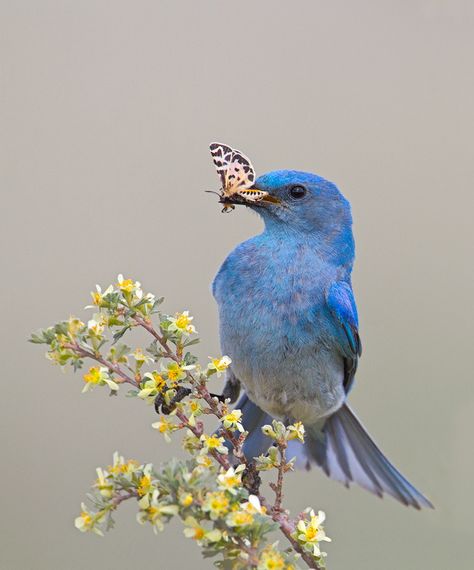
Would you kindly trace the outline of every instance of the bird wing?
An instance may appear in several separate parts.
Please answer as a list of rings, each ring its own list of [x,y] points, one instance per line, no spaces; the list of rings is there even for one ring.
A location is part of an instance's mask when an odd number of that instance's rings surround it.
[[[330,311],[338,328],[342,334],[338,336],[344,357],[345,370],[344,387],[347,394],[352,386],[359,358],[362,352],[362,348],[358,330],[358,318],[356,305],[351,286],[345,281],[339,281],[332,284],[329,288],[326,295],[326,301]]]

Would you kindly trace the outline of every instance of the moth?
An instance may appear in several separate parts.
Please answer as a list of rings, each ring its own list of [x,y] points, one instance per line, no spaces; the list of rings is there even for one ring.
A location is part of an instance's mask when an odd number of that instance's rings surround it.
[[[222,185],[219,195],[224,206],[223,211],[224,212],[234,209],[232,202],[225,200],[234,196],[238,196],[245,201],[252,202],[257,202],[268,196],[267,192],[252,188],[256,178],[254,169],[249,159],[243,153],[224,144],[218,143],[210,143],[210,149],[211,155]]]

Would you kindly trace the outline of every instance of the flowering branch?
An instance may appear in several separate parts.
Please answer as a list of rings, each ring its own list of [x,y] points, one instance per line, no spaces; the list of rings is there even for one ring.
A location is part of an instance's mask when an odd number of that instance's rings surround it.
[[[117,383],[128,383],[138,388],[138,383],[132,378],[123,371],[118,365],[113,363],[106,360],[98,354],[96,354],[79,346],[76,342],[74,343],[68,343],[64,343],[63,348],[68,349],[74,352],[78,355],[83,358],[89,358],[96,361],[101,364],[110,371],[114,372],[119,377],[115,379]]]
[[[227,356],[212,359],[204,368],[187,349],[198,342],[192,316],[186,311],[171,316],[159,310],[163,300],[149,293],[144,294],[139,283],[119,276],[117,284],[103,291],[98,285],[92,295],[94,316],[85,323],[74,317],[31,335],[31,342],[48,345],[47,358],[62,367],[71,364],[76,372],[89,360],[96,364],[83,374],[84,392],[97,386],[108,387],[114,395],[124,383],[132,387],[128,394],[154,406],[161,417],[152,425],[168,442],[176,431],[183,433],[182,444],[188,455],[187,461],[171,460],[158,469],[114,454],[112,465],[98,469],[89,506],[84,505],[74,524],[83,532],[90,531],[100,535],[114,525],[113,513],[123,501],[133,499],[138,505],[137,521],[141,524],[150,524],[155,532],[163,530],[165,523],[177,515],[183,522],[185,536],[195,540],[205,556],[220,557],[215,564],[220,568],[267,570],[292,570],[304,561],[306,567],[318,570],[324,567],[324,555],[319,544],[330,540],[323,530],[324,512],[307,509],[293,519],[283,505],[283,485],[285,474],[293,469],[294,460],[287,460],[288,441],[304,441],[304,426],[300,423],[287,426],[277,420],[261,429],[270,441],[269,453],[253,458],[244,454],[246,436],[241,409],[229,410],[229,401],[213,395],[208,388],[208,380],[225,372],[231,362]],[[124,336],[137,327],[147,330],[153,342],[144,351],[139,347],[132,349],[121,341]],[[276,482],[269,485],[276,495],[272,506],[261,489],[260,471],[276,470]],[[268,536],[278,529],[289,541],[290,547],[283,550]],[[214,416],[220,423],[215,433],[206,433],[203,416]]]

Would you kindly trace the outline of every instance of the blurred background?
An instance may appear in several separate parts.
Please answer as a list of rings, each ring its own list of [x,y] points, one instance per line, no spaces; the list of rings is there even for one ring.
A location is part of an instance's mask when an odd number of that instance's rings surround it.
[[[370,570],[472,568],[473,446],[474,393],[471,361],[473,269],[472,199],[474,106],[474,9],[472,1],[399,1],[201,2],[27,0],[0,3],[1,113],[1,155],[2,341],[0,569],[12,570],[152,569],[211,568],[177,523],[157,537],[135,523],[135,505],[125,505],[117,515],[117,527],[103,538],[77,533],[72,524],[98,465],[108,465],[116,448],[126,456],[159,464],[175,453],[150,426],[156,416],[141,402],[120,397],[111,399],[100,389],[82,396],[82,376],[63,373],[44,359],[42,348],[25,343],[30,331],[83,311],[95,283],[110,284],[119,272],[141,281],[145,289],[166,296],[166,310],[190,309],[203,341],[196,352],[204,359],[219,352],[216,311],[209,285],[220,264],[234,245],[261,230],[261,221],[248,210],[221,216],[215,197],[202,191],[220,187],[207,148],[212,139],[227,143],[250,155],[258,174],[281,167],[313,171],[335,182],[352,203],[358,254],[354,274],[364,352],[350,402],[387,455],[436,505],[436,511],[415,512],[388,498],[382,501],[355,487],[349,491],[317,471],[290,476],[285,501],[293,511],[310,505],[328,512],[329,570]]]

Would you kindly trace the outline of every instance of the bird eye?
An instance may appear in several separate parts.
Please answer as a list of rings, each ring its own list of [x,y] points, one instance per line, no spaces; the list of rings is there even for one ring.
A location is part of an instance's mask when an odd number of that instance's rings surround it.
[[[291,197],[295,199],[299,199],[303,198],[306,194],[307,192],[306,188],[300,185],[295,185],[290,188],[289,193]]]

